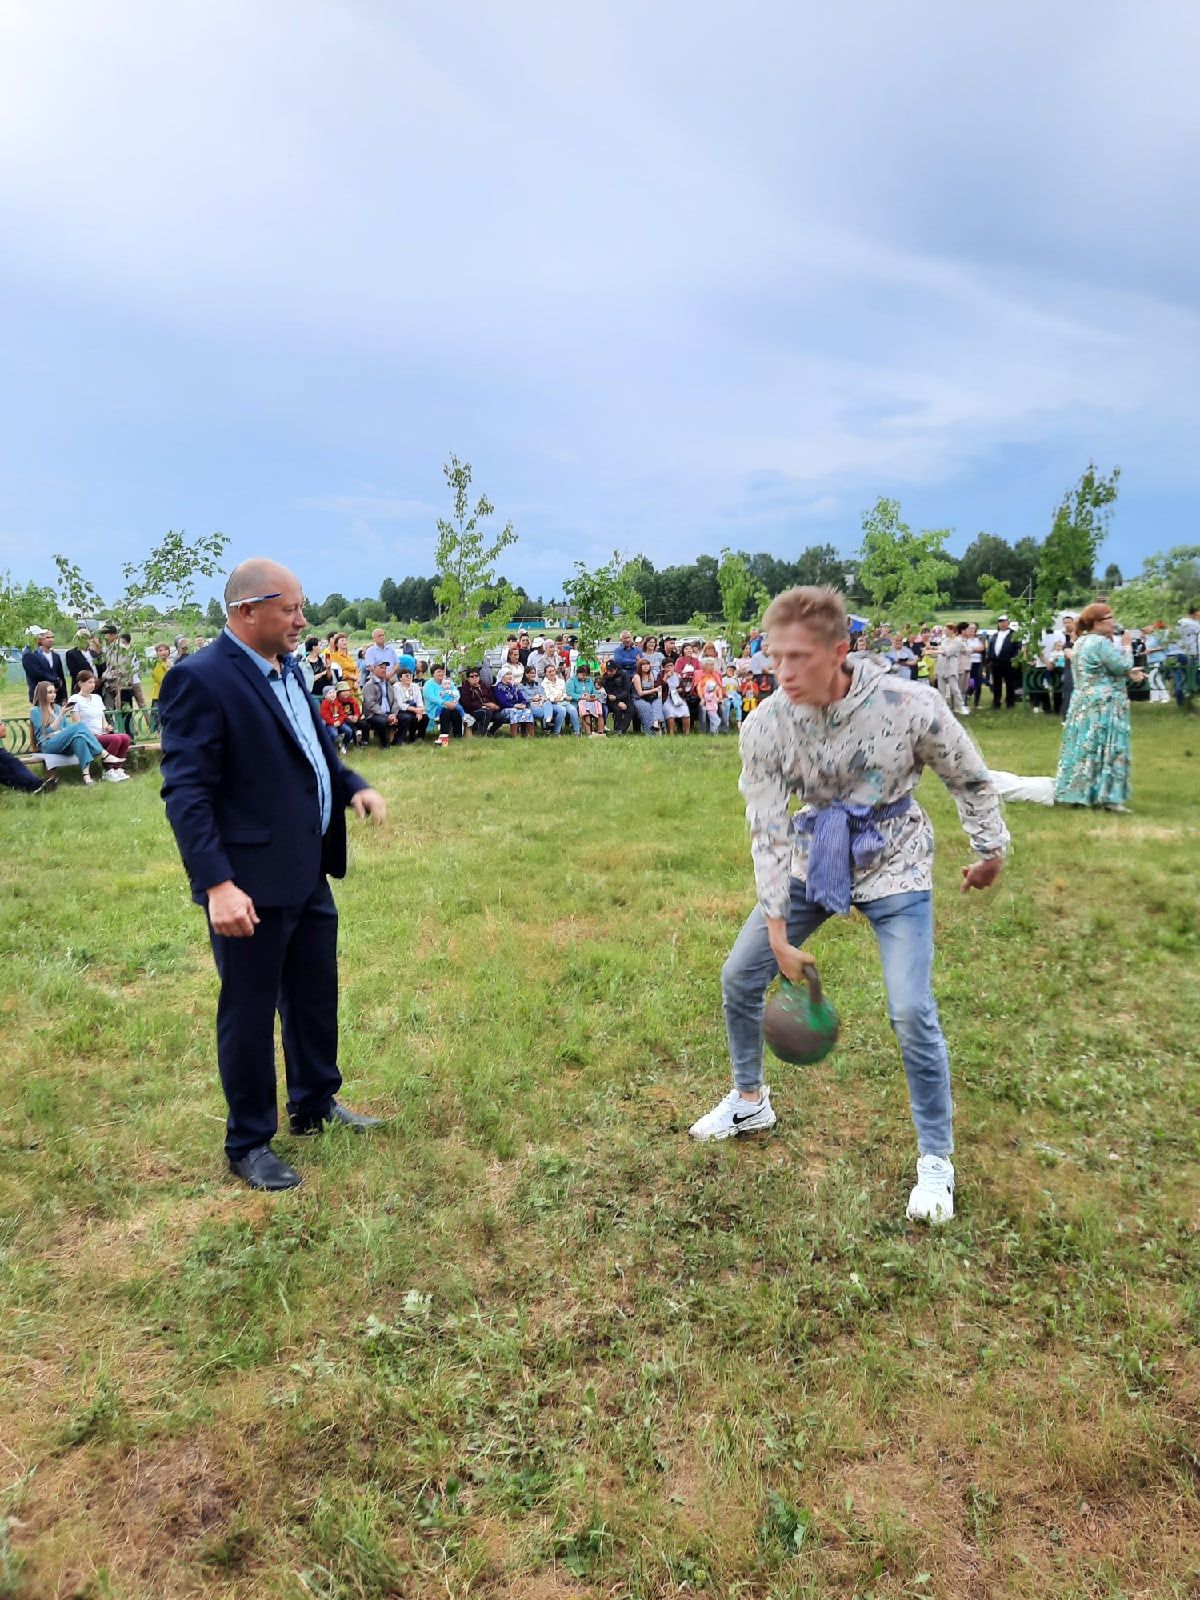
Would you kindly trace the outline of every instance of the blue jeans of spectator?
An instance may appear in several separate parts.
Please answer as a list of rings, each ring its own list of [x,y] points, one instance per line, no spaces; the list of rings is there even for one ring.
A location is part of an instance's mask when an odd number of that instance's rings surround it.
[[[544,702],[541,706],[529,706],[535,728],[540,724],[549,734],[553,729],[555,708]]]
[[[580,725],[579,714],[577,706],[569,702],[560,702],[554,705],[555,720],[553,732],[560,735],[565,724],[569,722],[573,735],[580,735]]]
[[[952,1109],[948,1053],[931,987],[933,952],[932,895],[929,891],[897,894],[857,905],[871,923],[879,945],[890,1020],[900,1047],[909,1090],[911,1111],[921,1153],[948,1157],[953,1150]],[[765,991],[779,970],[770,946],[767,922],[760,906],[753,909],[720,973],[724,1010],[735,1087],[749,1091],[763,1082],[763,1046],[762,1025]],[[821,907],[806,901],[804,882],[793,877],[788,922],[789,942],[799,947],[830,915]]]
[[[82,770],[103,753],[102,748],[93,734],[81,724],[70,724],[43,738],[40,747],[44,753],[73,754]]]

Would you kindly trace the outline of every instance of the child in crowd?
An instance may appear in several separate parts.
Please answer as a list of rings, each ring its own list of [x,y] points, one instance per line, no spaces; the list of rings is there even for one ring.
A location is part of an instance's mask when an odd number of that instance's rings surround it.
[[[701,709],[701,724],[705,731],[711,735],[715,735],[720,731],[723,691],[720,679],[710,672],[706,672],[700,679],[699,690]]]
[[[355,730],[349,706],[342,700],[338,685],[330,684],[325,689],[321,700],[320,713],[322,720],[328,728],[336,746],[344,749],[354,742]]]
[[[742,700],[737,678],[733,670],[728,668],[722,680],[723,695],[722,710],[722,720],[725,731],[740,727],[743,713]]]
[[[739,692],[742,708],[743,718],[748,717],[758,706],[759,698],[754,677],[747,671],[739,681]]]

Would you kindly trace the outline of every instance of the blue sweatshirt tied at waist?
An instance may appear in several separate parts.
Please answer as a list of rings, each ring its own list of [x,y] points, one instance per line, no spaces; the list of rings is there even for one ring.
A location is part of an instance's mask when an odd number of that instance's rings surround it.
[[[883,851],[886,841],[876,824],[902,815],[912,804],[912,795],[905,795],[897,801],[873,807],[834,801],[825,806],[800,812],[793,818],[797,835],[811,835],[806,878],[806,901],[820,905],[832,914],[845,914],[850,910],[853,870],[870,864]]]

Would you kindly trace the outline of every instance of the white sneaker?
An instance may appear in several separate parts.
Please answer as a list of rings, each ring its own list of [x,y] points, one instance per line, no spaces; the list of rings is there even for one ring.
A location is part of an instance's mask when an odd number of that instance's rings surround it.
[[[936,1225],[952,1220],[954,1213],[953,1197],[955,1177],[953,1164],[949,1159],[932,1155],[920,1155],[917,1164],[917,1182],[910,1195],[906,1215],[908,1220],[923,1221]]]
[[[122,781],[122,777],[115,768],[109,768],[102,773],[102,781],[109,782],[118,782]]]
[[[692,1125],[689,1131],[692,1137],[698,1140],[718,1140],[745,1133],[763,1131],[773,1126],[777,1119],[770,1103],[770,1087],[764,1085],[758,1100],[754,1102],[743,1099],[736,1087],[708,1113]]]
[[[969,717],[971,713],[969,708],[964,708],[960,714],[963,717]]]

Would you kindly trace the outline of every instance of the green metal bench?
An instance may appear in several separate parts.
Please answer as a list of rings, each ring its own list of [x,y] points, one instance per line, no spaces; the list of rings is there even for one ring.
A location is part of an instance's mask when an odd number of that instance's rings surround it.
[[[151,710],[132,707],[113,714],[114,731],[129,733],[131,740],[131,755],[135,750],[151,755],[161,752],[160,732],[154,725]],[[45,756],[36,747],[29,717],[0,717],[8,728],[3,743],[9,751],[30,765],[45,763]]]

